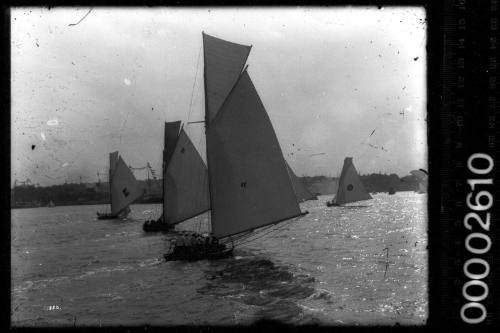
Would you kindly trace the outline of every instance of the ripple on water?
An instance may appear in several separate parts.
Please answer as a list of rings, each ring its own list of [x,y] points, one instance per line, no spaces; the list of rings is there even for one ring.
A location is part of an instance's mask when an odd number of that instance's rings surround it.
[[[311,212],[275,232],[236,249],[234,258],[210,262],[202,261],[194,263],[164,262],[161,257],[168,249],[166,234],[144,234],[141,229],[144,210],[159,210],[161,205],[132,205],[132,219],[127,221],[95,221],[96,206],[82,206],[13,210],[12,219],[12,299],[17,308],[13,316],[13,323],[23,326],[36,325],[72,325],[74,315],[80,325],[190,324],[194,323],[227,324],[250,323],[260,318],[280,320],[293,324],[318,323],[340,325],[370,324],[421,323],[427,316],[426,196],[399,192],[392,196],[378,194],[362,208],[325,207],[325,203],[332,196],[321,196],[319,200],[302,203],[302,209]],[[197,228],[208,220],[205,215],[179,225],[179,229]],[[46,306],[62,305],[62,311],[46,311]]]

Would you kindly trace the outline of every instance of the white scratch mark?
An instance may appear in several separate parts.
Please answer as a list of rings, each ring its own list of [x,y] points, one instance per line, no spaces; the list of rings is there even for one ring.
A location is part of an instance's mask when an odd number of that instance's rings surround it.
[[[47,121],[47,125],[52,126],[57,126],[59,123],[57,119],[55,118],[53,119],[51,119]]]

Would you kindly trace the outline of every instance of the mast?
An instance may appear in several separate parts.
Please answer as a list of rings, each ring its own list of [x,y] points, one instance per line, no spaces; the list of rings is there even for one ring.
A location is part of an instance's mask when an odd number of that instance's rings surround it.
[[[214,211],[213,207],[212,194],[211,196],[212,190],[213,185],[211,180],[210,167],[208,158],[209,154],[209,149],[207,141],[208,139],[209,120],[208,111],[207,85],[206,74],[206,59],[205,38],[205,34],[202,30],[203,57],[204,64],[203,69],[204,96],[205,116],[205,137],[206,141],[205,144],[206,152],[205,150],[206,156],[206,160],[208,179],[208,197],[210,205],[210,223],[209,221],[211,232],[213,231],[213,211]]]

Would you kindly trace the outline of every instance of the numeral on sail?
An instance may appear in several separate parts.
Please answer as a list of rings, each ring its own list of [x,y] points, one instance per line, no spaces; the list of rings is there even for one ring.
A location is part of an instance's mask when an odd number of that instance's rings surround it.
[[[124,188],[123,188],[122,192],[126,198],[127,196],[128,198],[129,193],[126,187]]]
[[[462,291],[462,295],[468,302],[463,305],[460,311],[460,315],[463,321],[470,324],[474,324],[481,323],[487,317],[487,309],[483,304],[479,303],[487,298],[489,293],[488,285],[483,280],[488,276],[490,269],[490,265],[485,259],[479,258],[470,258],[464,264],[463,269],[465,276],[470,279],[463,286]],[[493,178],[485,179],[468,179],[467,182],[470,186],[471,190],[466,197],[466,201],[467,207],[476,212],[470,212],[465,215],[463,222],[466,229],[472,231],[474,226],[482,228],[480,231],[489,231],[490,227],[491,213],[486,211],[492,207],[494,201],[493,196],[490,192],[484,189],[485,186],[493,185]],[[475,255],[484,255],[488,253],[491,247],[492,243],[490,236],[483,232],[471,232],[465,239],[465,247],[468,252]],[[489,155],[482,153],[475,153],[470,156],[467,162],[468,170],[476,175],[487,175],[493,170],[494,164],[493,160]],[[477,221],[477,224],[471,224],[471,221]],[[475,293],[471,294],[473,288]],[[477,185],[481,190],[476,189]],[[477,293],[480,288],[479,295]]]

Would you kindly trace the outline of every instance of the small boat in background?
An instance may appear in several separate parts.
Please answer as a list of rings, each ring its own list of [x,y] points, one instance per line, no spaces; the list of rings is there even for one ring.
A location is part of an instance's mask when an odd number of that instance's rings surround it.
[[[50,200],[47,206],[48,207],[55,207],[55,205],[53,201],[51,200]]]
[[[396,192],[394,188],[393,187],[389,187],[388,192],[386,192],[390,195],[394,195]]]
[[[422,169],[417,169],[419,170],[414,170],[410,171],[410,175],[411,174],[417,178],[418,182],[418,189],[417,193],[421,194],[423,193],[427,193],[428,183],[428,173],[426,170]]]
[[[132,172],[123,160],[121,156],[118,155],[118,151],[110,153],[109,185],[110,183],[110,195],[111,213],[103,213],[97,212],[97,218],[101,220],[104,219],[110,219],[123,218],[127,217],[130,212],[129,205],[143,195],[143,190],[142,192]]]
[[[356,169],[352,161],[352,157],[346,157],[344,162],[339,181],[339,183],[336,195],[332,200],[327,202],[326,204],[328,207],[337,206],[343,205],[343,204],[372,199],[372,196],[368,193],[363,185]]]

